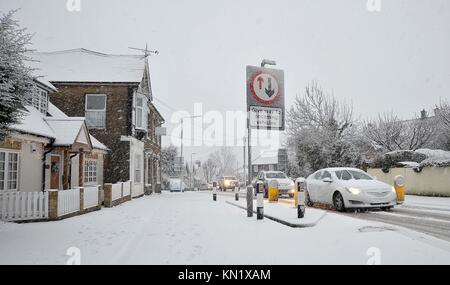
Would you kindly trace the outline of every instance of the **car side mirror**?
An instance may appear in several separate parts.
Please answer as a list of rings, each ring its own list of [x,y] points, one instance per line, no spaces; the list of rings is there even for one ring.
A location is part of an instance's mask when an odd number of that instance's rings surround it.
[[[327,177],[325,178],[323,178],[322,181],[326,183],[332,183],[333,181],[331,178]]]

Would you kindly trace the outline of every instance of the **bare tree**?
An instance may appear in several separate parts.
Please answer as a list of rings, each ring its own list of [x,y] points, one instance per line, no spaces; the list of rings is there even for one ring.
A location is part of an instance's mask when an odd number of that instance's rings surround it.
[[[422,114],[411,120],[402,120],[392,113],[386,113],[379,115],[376,120],[368,121],[364,122],[364,133],[368,140],[387,151],[402,150],[416,150],[424,147],[431,146],[435,137],[437,129],[436,122],[436,118],[428,117],[425,111],[422,111]]]
[[[298,167],[296,171],[302,175],[306,175],[318,169],[330,166],[357,166],[361,157],[357,152],[355,147],[356,143],[352,142],[356,139],[352,106],[335,98],[333,94],[325,93],[321,87],[314,81],[305,90],[304,96],[297,96],[293,105],[288,112],[287,117],[288,146],[292,149],[296,150],[296,155],[295,162]],[[290,168],[297,168],[294,164]]]
[[[212,159],[216,162],[219,167],[218,174],[220,176],[231,175],[235,172],[236,158],[232,150],[232,148],[223,146],[219,151],[217,151],[211,155],[211,159]]]
[[[353,116],[353,110],[351,106],[342,102],[339,102],[333,95],[325,94],[321,87],[315,82],[313,82],[306,87],[304,97],[297,96],[293,106],[288,112],[288,117],[287,121],[289,135],[297,136],[298,130],[310,127],[329,131],[338,136],[342,135],[348,128],[352,126]]]
[[[440,104],[436,109],[436,115],[438,118],[440,122],[445,129],[448,134],[450,131],[450,104],[446,101],[444,101],[440,103]]]
[[[372,142],[386,150],[391,151],[398,149],[402,149],[402,135],[404,124],[393,112],[378,115],[377,119],[370,121],[366,121],[364,124],[364,132],[367,138]]]
[[[205,178],[209,184],[218,174],[219,170],[219,165],[211,158],[207,158],[209,159],[202,164],[202,168]]]

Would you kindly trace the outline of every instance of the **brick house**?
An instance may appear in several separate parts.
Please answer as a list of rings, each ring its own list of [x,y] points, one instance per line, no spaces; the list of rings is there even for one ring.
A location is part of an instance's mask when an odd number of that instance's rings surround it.
[[[109,151],[104,163],[104,183],[114,183],[131,180],[133,184],[133,198],[161,190],[160,167],[161,138],[156,135],[156,129],[164,123],[164,119],[153,104],[153,100],[148,62],[146,57],[138,55],[113,55],[100,53],[83,49],[74,49],[65,51],[42,53],[36,53],[32,56],[39,61],[36,66],[59,91],[50,94],[50,101],[69,116],[85,117],[89,132],[106,145]]]

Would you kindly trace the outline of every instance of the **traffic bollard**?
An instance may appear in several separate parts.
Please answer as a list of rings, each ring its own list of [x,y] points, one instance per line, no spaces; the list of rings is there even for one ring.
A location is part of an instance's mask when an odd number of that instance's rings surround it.
[[[279,192],[279,184],[277,180],[273,180],[269,182],[269,187],[268,194],[269,202],[278,202]]]
[[[296,181],[298,196],[297,194],[298,199],[296,205],[297,203],[297,210],[298,218],[300,219],[304,218],[306,210],[305,203],[305,202],[306,180],[303,178],[298,178]]]
[[[239,190],[240,190],[239,186],[235,186],[235,201],[239,201]]]
[[[213,201],[217,201],[217,182],[213,182]]]
[[[405,200],[405,180],[403,176],[399,175],[394,178],[394,188],[396,193],[397,199],[397,204],[403,204]]]
[[[254,196],[253,188],[252,186],[248,186],[247,189],[247,215],[248,217],[252,217],[253,215],[253,194]]]
[[[261,181],[257,183],[257,220],[263,220],[264,218],[264,185]]]

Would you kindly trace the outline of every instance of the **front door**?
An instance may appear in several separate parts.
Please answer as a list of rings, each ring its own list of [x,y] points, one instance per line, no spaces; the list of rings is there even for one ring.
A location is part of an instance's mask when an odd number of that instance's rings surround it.
[[[60,185],[60,163],[61,161],[59,156],[52,156],[51,159],[51,175],[50,188],[53,189],[59,189]]]

